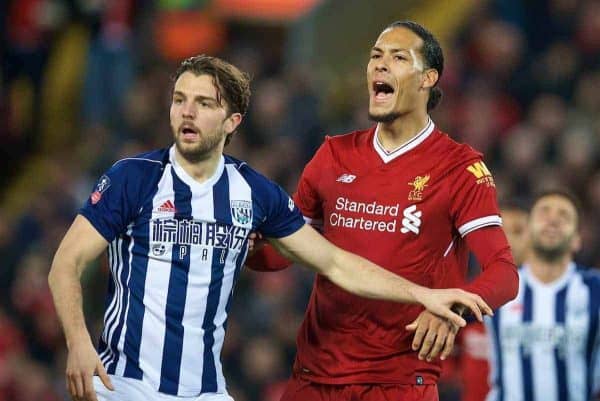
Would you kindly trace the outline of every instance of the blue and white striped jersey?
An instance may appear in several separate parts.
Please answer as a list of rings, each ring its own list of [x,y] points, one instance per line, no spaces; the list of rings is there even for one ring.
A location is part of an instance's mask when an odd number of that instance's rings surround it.
[[[288,195],[279,187],[243,163],[227,156],[223,156],[213,177],[199,184],[176,163],[173,147],[118,161],[100,180],[87,203],[80,211],[109,243],[109,257],[111,276],[105,308],[104,328],[99,345],[100,357],[109,374],[144,380],[162,393],[181,396],[194,396],[204,393],[226,393],[220,358],[229,307],[235,282],[247,254],[248,236],[252,230],[260,230],[265,236],[277,238],[292,234],[304,225],[303,218]]]
[[[520,270],[520,286],[517,298],[500,308],[491,319],[487,319],[486,324],[491,340],[491,390],[486,401],[588,401],[599,389],[598,366],[600,362],[598,354],[599,345],[598,324],[600,309],[600,275],[594,271],[578,267],[572,262],[565,273],[553,283],[545,284],[536,279],[525,264]]]

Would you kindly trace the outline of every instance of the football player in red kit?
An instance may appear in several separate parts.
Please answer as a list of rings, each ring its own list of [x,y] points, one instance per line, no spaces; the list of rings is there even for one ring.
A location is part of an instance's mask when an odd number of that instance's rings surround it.
[[[303,171],[294,200],[307,220],[320,227],[324,236],[337,245],[369,259],[414,282],[433,288],[455,286],[457,277],[465,277],[469,248],[473,251],[483,268],[482,275],[462,288],[481,295],[493,309],[514,298],[517,292],[518,277],[501,224],[493,179],[480,154],[468,146],[457,143],[435,126],[428,113],[439,101],[441,94],[437,84],[443,70],[443,55],[437,40],[424,28],[416,23],[403,21],[392,24],[383,31],[372,48],[367,70],[370,118],[378,123],[371,129],[327,138]],[[441,367],[434,357],[443,352],[446,338],[456,334],[450,324],[417,306],[365,299],[349,293],[317,274],[307,311],[297,339],[297,353],[292,376],[283,396],[282,401],[359,400],[438,400],[436,382]],[[276,269],[286,265],[279,262],[270,248],[266,247],[257,252],[247,264],[258,270]],[[414,333],[404,328],[414,321]]]

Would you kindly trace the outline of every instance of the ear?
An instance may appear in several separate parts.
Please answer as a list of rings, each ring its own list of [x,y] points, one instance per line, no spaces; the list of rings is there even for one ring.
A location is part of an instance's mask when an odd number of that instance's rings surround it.
[[[439,78],[439,75],[437,70],[432,68],[430,68],[423,71],[422,78],[422,88],[427,89],[429,89],[433,87],[437,82]]]
[[[231,115],[226,118],[224,124],[224,128],[225,134],[231,134],[238,127],[242,120],[242,115],[239,113],[232,113]]]

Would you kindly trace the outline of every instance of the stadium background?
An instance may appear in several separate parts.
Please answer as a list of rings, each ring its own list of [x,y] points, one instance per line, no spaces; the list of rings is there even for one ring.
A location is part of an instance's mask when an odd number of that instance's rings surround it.
[[[441,85],[446,95],[432,118],[444,131],[482,151],[495,177],[500,198],[525,201],[540,187],[564,183],[584,201],[583,250],[576,259],[590,265],[600,265],[600,234],[597,207],[600,203],[600,2],[592,0],[453,0],[394,1],[316,0],[19,0],[0,3],[2,75],[0,82],[0,401],[67,400],[64,385],[65,346],[46,282],[52,255],[66,229],[101,172],[121,157],[169,144],[168,112],[170,77],[181,57],[202,52],[219,55],[253,74],[251,109],[241,130],[225,151],[240,157],[293,193],[299,173],[326,133],[334,134],[367,127],[365,71],[369,48],[382,28],[396,19],[414,19],[431,29],[442,41],[447,62]],[[229,386],[237,401],[275,401],[288,375],[295,350],[295,334],[309,296],[313,276],[302,268],[294,267],[283,272],[264,275],[245,271],[237,288],[223,359]],[[97,338],[107,280],[106,261],[104,257],[84,275],[85,306],[89,327]],[[443,400],[459,399],[460,386],[455,374],[447,376],[441,387]]]

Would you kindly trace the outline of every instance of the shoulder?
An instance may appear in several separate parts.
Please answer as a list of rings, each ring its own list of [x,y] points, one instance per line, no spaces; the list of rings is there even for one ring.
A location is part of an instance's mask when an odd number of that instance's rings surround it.
[[[484,162],[482,153],[476,150],[467,144],[460,143],[451,138],[445,133],[437,129],[434,133],[436,136],[429,151],[429,159],[439,161],[437,165],[438,171],[442,171],[444,176],[457,178],[474,176],[478,179],[492,180],[492,174]]]
[[[435,134],[437,137],[436,146],[438,151],[443,153],[447,161],[456,165],[467,164],[470,162],[483,159],[483,154],[467,144],[458,142],[453,139],[446,133],[436,128]]]
[[[263,210],[263,213],[270,213],[282,204],[289,205],[294,203],[289,196],[279,185],[262,174],[250,166],[245,162],[227,155],[225,155],[225,165],[227,169],[238,173],[250,188],[252,198],[258,208]]]
[[[227,169],[232,170],[238,173],[249,186],[254,194],[259,194],[264,191],[268,192],[278,185],[243,161],[225,154],[225,165]]]
[[[365,155],[365,148],[371,146],[372,136],[374,132],[375,128],[370,128],[372,129],[355,131],[348,133],[336,135],[325,135],[324,140],[312,159],[312,163],[342,163],[358,159]]]
[[[334,135],[326,135],[323,145],[333,151],[342,151],[369,143],[370,138],[374,131],[374,127],[366,130],[351,131],[353,132]]]
[[[581,277],[585,284],[589,286],[596,290],[600,290],[600,272],[597,268],[589,267],[581,265],[577,265],[576,271]]]
[[[160,149],[148,152],[121,159],[115,162],[110,169],[113,174],[131,176],[142,174],[146,176],[150,173],[157,171],[162,171],[168,162],[168,149]]]
[[[250,185],[263,183],[271,181],[262,174],[250,166],[247,162],[240,160],[228,155],[224,155],[225,163],[226,168],[231,169],[238,172]]]

